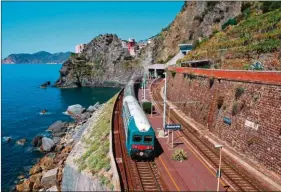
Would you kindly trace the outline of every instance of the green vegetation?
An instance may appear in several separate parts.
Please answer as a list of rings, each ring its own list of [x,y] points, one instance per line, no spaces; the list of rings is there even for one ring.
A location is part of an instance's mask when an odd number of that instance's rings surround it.
[[[145,113],[150,114],[151,113],[152,103],[150,102],[146,102],[142,103],[142,106]]]
[[[111,118],[114,104],[118,96],[116,95],[106,103],[97,121],[93,126],[88,134],[84,135],[81,140],[82,144],[86,149],[83,154],[80,158],[75,160],[75,162],[78,166],[79,171],[88,170],[93,174],[97,175],[102,183],[106,185],[106,186],[110,188],[110,179],[106,177],[102,174],[99,174],[101,170],[108,171],[111,169],[110,162],[110,158],[108,154],[110,146],[109,135],[111,128]]]
[[[177,161],[181,161],[189,159],[188,158],[186,151],[185,153],[183,149],[177,149],[177,151],[176,149],[172,155],[172,159]]]
[[[266,1],[262,2],[262,7],[261,7],[263,12],[265,13],[268,12],[278,9],[280,9],[281,7],[281,2],[279,1]]]
[[[230,19],[222,25],[223,30],[218,32],[217,29],[213,29],[214,33],[209,38],[204,38],[201,42],[196,39],[193,43],[194,49],[187,54],[181,61],[184,62],[184,61],[209,58],[213,60],[217,68],[240,69],[249,69],[249,63],[251,63],[255,60],[259,60],[261,54],[271,53],[273,54],[278,51],[281,46],[281,8],[273,8],[272,3],[274,2],[262,3],[258,2],[252,3],[243,3],[242,9],[243,13],[235,18]],[[274,56],[276,62],[272,64],[276,69],[281,68],[280,56]],[[262,6],[267,6],[269,11],[262,12],[256,10]]]
[[[245,91],[244,88],[240,87],[237,87],[235,91],[235,98],[236,100],[240,98],[240,97],[244,92]]]
[[[176,72],[175,71],[171,71],[172,77],[174,78],[176,74]]]
[[[232,114],[233,116],[237,114],[238,112],[238,106],[237,102],[234,102],[232,108]]]

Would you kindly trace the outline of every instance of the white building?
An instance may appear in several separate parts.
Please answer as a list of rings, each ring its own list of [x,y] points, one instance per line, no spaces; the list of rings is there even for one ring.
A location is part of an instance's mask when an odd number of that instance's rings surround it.
[[[75,46],[75,53],[81,53],[85,47],[86,44],[79,44]]]

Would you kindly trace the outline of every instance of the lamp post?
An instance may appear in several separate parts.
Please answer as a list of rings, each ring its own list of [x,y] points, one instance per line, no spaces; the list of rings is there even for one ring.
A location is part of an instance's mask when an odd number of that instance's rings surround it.
[[[223,145],[219,144],[217,144],[216,143],[215,148],[219,148],[220,152],[219,165],[219,167],[217,175],[218,180],[217,185],[217,192],[219,192],[219,185],[221,174],[221,163],[222,153],[221,155]]]

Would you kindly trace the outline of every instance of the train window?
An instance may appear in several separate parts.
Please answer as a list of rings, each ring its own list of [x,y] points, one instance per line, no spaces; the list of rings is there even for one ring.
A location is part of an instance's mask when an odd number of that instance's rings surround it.
[[[144,141],[145,143],[149,143],[152,142],[152,137],[150,136],[144,136]]]
[[[142,140],[141,136],[137,135],[136,134],[133,138],[133,142],[140,142]]]

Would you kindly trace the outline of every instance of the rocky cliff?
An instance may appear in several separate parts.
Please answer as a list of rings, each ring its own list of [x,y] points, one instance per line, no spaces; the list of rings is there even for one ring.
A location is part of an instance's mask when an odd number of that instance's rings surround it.
[[[120,39],[115,35],[111,34],[107,34],[103,35],[100,35],[95,38],[89,43],[86,46],[82,53],[78,54],[71,54],[70,58],[64,63],[60,71],[60,77],[56,83],[57,86],[62,87],[69,87],[92,86],[114,86],[126,83],[134,71],[140,67],[139,60],[132,58],[129,54],[128,50],[122,47],[122,43]]]
[[[198,39],[210,36],[215,30],[219,30],[221,25],[229,19],[235,17],[241,13],[241,6],[242,2],[236,2],[226,1],[216,2],[214,1],[210,2],[200,1],[190,2],[184,2],[182,9],[177,15],[173,22],[167,27],[163,29],[159,34],[155,36],[154,40],[154,44],[151,45],[153,50],[152,54],[153,62],[163,62],[175,55],[179,51],[178,44],[183,43],[191,43]]]
[[[51,53],[45,51],[41,51],[36,53],[30,54],[23,53],[21,54],[12,54],[10,55],[6,58],[1,61],[2,64],[37,64],[56,63],[62,63],[66,61],[70,55],[70,52],[67,52],[63,53],[63,52],[51,54]]]

